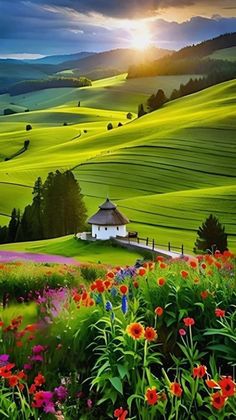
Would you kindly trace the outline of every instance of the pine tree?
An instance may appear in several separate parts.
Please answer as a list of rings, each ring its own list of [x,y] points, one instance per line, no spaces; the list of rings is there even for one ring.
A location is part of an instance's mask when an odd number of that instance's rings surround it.
[[[225,227],[221,225],[221,224],[217,218],[211,214],[197,231],[198,237],[195,244],[197,249],[203,251],[211,250],[215,249],[219,250],[223,253],[227,248],[227,235],[225,232]]]
[[[8,227],[8,243],[15,242],[18,228],[20,223],[20,210],[16,210],[16,208],[15,208],[12,210],[11,217]]]
[[[146,115],[146,112],[145,112],[143,104],[140,104],[138,107],[138,118],[143,117],[141,116]]]

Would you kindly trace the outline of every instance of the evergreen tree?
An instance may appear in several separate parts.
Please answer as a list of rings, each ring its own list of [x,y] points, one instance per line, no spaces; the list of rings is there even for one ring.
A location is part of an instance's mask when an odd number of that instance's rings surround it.
[[[211,214],[197,231],[198,237],[195,244],[197,249],[203,251],[212,250],[213,247],[223,252],[223,251],[227,250],[227,235],[225,232],[225,227],[221,225],[221,224],[217,218]]]
[[[140,104],[138,107],[138,118],[143,117],[141,116],[146,115],[146,112],[145,112],[143,104]]]
[[[8,238],[8,230],[7,226],[2,226],[4,227],[0,227],[0,244],[8,243],[7,242]]]
[[[11,217],[8,227],[8,237],[7,241],[11,243],[11,242],[15,242],[18,228],[20,223],[20,210],[16,210],[16,208],[15,208],[12,210]]]

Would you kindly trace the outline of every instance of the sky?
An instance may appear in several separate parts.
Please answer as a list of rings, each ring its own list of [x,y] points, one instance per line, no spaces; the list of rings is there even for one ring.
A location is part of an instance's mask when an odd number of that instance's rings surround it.
[[[68,54],[81,51],[103,51],[116,48],[145,47],[149,45],[170,49],[178,49],[186,45],[197,43],[205,39],[211,38],[223,33],[236,31],[236,0],[230,0],[31,0],[0,0],[0,57],[21,58],[34,58],[46,55],[61,54]]]

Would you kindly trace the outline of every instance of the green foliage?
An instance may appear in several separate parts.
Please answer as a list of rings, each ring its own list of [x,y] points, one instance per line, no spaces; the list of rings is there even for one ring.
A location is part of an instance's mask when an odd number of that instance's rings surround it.
[[[11,86],[8,90],[9,94],[13,96],[19,95],[35,91],[52,88],[71,87],[77,87],[91,86],[92,82],[88,79],[84,77],[75,78],[57,77],[53,77],[49,79],[37,80],[27,80],[19,82]]]

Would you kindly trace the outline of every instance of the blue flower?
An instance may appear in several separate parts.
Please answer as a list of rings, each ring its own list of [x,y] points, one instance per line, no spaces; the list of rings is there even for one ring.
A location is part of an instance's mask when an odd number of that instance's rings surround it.
[[[112,303],[109,301],[107,301],[105,305],[106,312],[107,311],[111,311],[112,309]]]
[[[110,291],[112,297],[115,297],[116,296],[118,292],[116,288],[114,287],[112,287],[112,289]]]
[[[127,297],[128,296],[124,295],[122,297],[122,302],[121,307],[123,314],[126,314],[128,311],[128,302]]]

